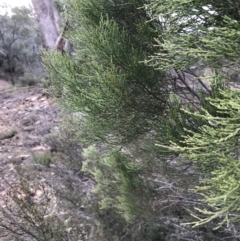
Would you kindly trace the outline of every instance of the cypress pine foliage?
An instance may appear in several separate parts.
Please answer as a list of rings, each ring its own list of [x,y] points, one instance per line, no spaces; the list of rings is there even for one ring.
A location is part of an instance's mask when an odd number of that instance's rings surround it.
[[[184,208],[182,203],[199,203],[196,194],[191,191],[192,187],[199,184],[199,178],[205,177],[202,185],[197,189],[213,212],[202,210],[202,214],[206,214],[207,218],[200,219],[197,225],[208,223],[215,218],[224,216],[223,222],[235,221],[231,211],[237,211],[237,186],[235,176],[231,174],[234,166],[237,171],[237,157],[238,131],[233,131],[237,126],[238,92],[222,92],[235,75],[238,81],[239,43],[239,30],[238,13],[234,11],[240,7],[235,1],[198,1],[184,0],[178,1],[110,0],[70,0],[66,3],[70,29],[67,35],[74,46],[74,56],[61,55],[55,52],[44,56],[45,64],[49,73],[49,81],[55,94],[66,108],[72,111],[81,113],[81,126],[87,134],[88,141],[114,144],[123,147],[128,154],[116,149],[107,156],[85,156],[85,171],[90,172],[97,181],[95,192],[101,210],[105,209],[116,214],[124,228],[118,235],[126,240],[157,240],[166,236],[176,240],[182,238],[175,235],[182,229],[176,227],[176,233],[170,231],[164,221],[168,221],[176,226],[176,214],[182,218],[182,210],[192,210],[192,204]],[[155,234],[155,238],[146,238],[144,229],[139,228],[135,233],[144,232],[143,236],[134,238],[132,224],[139,225],[143,223],[148,231],[153,226],[153,220],[165,231]],[[189,160],[194,162],[189,169],[178,167],[185,164]],[[191,239],[195,235],[186,228],[186,238]],[[173,201],[165,208],[164,203],[168,202],[170,196],[174,196]],[[210,69],[209,76],[203,76],[206,68]],[[136,148],[140,145],[138,152],[130,150],[132,146]],[[229,7],[229,3],[236,4],[235,8]],[[154,204],[159,209],[154,213]],[[167,165],[174,159],[174,164]],[[170,210],[173,205],[177,210]],[[171,143],[170,149],[165,147]],[[141,214],[142,209],[148,211]],[[187,199],[182,201],[185,194]],[[109,146],[105,149],[111,150]]]
[[[187,72],[193,75],[202,87],[200,88],[213,96],[209,99],[201,99],[202,108],[195,113],[189,111],[185,109],[185,113],[189,115],[189,120],[193,119],[198,120],[195,130],[185,126],[187,133],[183,133],[184,139],[179,141],[172,139],[173,146],[166,149],[175,151],[194,161],[197,168],[204,174],[204,179],[201,186],[196,188],[203,196],[209,208],[199,210],[204,216],[197,221],[194,225],[201,225],[207,223],[216,218],[222,218],[218,227],[226,223],[229,225],[232,222],[239,220],[238,208],[239,204],[238,197],[238,177],[236,173],[238,169],[238,128],[238,123],[239,93],[236,91],[219,92],[219,87],[224,88],[233,82],[239,82],[239,56],[240,52],[239,31],[240,27],[239,20],[239,3],[235,1],[181,1],[152,1],[149,6],[153,11],[156,17],[160,14],[161,18],[165,22],[166,30],[158,41],[160,51],[153,55],[147,63],[158,69],[169,71],[169,66],[183,72]],[[211,69],[210,74],[205,79],[201,76],[199,77],[196,71],[191,71],[191,65],[200,70],[207,68]],[[164,55],[161,49],[171,53],[171,57]],[[212,88],[214,84],[216,88]],[[212,85],[210,89],[209,84]]]
[[[224,1],[222,0],[218,1],[210,0],[172,0],[174,1],[168,0],[150,0],[147,6],[151,8],[156,18],[158,13],[162,15],[162,16],[166,17],[166,21],[172,24],[166,25],[168,26],[177,28],[175,24],[177,20],[179,24],[178,32],[182,31],[184,26],[189,26],[194,25],[200,27],[203,25],[204,27],[223,26],[223,20],[225,16],[234,20],[238,21],[240,20],[240,16],[239,12],[240,8],[240,2],[233,0]],[[185,21],[179,21],[183,19]]]
[[[166,27],[164,32],[157,41],[159,50],[151,57],[146,62],[159,69],[167,71],[173,68],[179,71],[186,72],[195,77],[196,82],[201,86],[201,89],[211,93],[209,86],[209,82],[215,74],[223,76],[226,84],[229,80],[234,81],[238,81],[237,76],[239,72],[239,31],[240,27],[239,20],[239,16],[240,3],[236,1],[185,1],[156,1],[152,0],[148,7],[152,10],[155,17],[161,16],[162,21]],[[211,70],[204,78],[201,73],[207,68]],[[163,49],[170,54],[168,55],[164,54]]]
[[[94,192],[98,201],[98,205],[95,206],[94,215],[101,223],[103,228],[109,231],[104,233],[106,237],[111,232],[111,236],[110,240],[126,239],[124,240],[141,240],[148,241],[155,240],[154,237],[158,238],[163,237],[168,233],[166,225],[159,217],[159,213],[154,208],[154,202],[156,195],[156,191],[146,182],[149,182],[144,177],[143,163],[141,161],[137,162],[128,154],[114,150],[107,153],[102,153],[94,146],[89,146],[84,152],[85,161],[83,167],[83,171],[91,174],[96,182]]]
[[[239,157],[240,107],[240,91],[221,91],[221,98],[213,98],[209,99],[209,103],[217,110],[215,115],[211,114],[205,109],[203,110],[202,114],[196,113],[188,113],[188,114],[205,120],[207,124],[199,127],[199,132],[192,132],[190,129],[183,142],[184,147],[174,143],[172,143],[171,149],[183,154],[187,158],[193,160],[201,172],[205,174],[205,175],[201,185],[195,189],[203,195],[205,201],[212,209],[197,209],[204,216],[198,217],[198,221],[194,222],[195,226],[205,224],[216,218],[222,219],[217,228],[226,223],[229,225],[230,223],[239,221],[240,217],[239,208],[240,203],[239,198],[240,189],[239,182],[240,174]]]
[[[88,120],[88,127],[95,136],[110,141],[114,141],[118,143],[123,143],[136,139],[137,137],[154,129],[154,125],[163,114],[166,108],[168,96],[166,74],[149,66],[146,66],[143,62],[149,54],[153,53],[153,42],[161,30],[161,26],[153,22],[147,22],[149,19],[147,12],[143,7],[145,1],[139,0],[135,0],[124,2],[119,0],[113,1],[82,0],[80,1],[72,0],[67,3],[70,25],[72,29],[69,33],[70,42],[73,42],[75,50],[75,58],[71,60],[67,56],[60,57],[59,53],[54,53],[50,56],[45,56],[45,64],[49,70],[50,82],[56,87],[58,95],[62,91],[63,99],[62,103],[72,110],[85,112]]]
[[[106,155],[101,158],[98,152],[94,146],[90,146],[84,153],[86,160],[84,164],[83,170],[88,172],[90,171],[97,183],[95,188],[95,192],[98,193],[100,200],[100,209],[109,209],[114,207],[117,208],[121,215],[128,221],[133,220],[136,213],[134,209],[142,207],[141,205],[136,205],[136,202],[141,202],[141,196],[144,197],[144,195],[139,195],[143,189],[141,186],[142,184],[139,175],[141,172],[139,167],[128,156],[115,151]],[[111,183],[109,183],[109,179],[112,179]]]
[[[170,83],[171,76],[165,71],[157,70],[143,63],[146,58],[154,53],[154,40],[162,31],[162,25],[157,21],[150,21],[150,14],[143,6],[147,1],[134,0],[130,1],[69,0],[67,4],[70,27],[69,37],[74,46],[74,56],[63,56],[55,52],[44,56],[46,66],[48,70],[50,83],[56,95],[64,106],[69,110],[82,113],[84,117],[80,120],[85,123],[84,130],[91,140],[112,143],[125,146],[130,155],[126,155],[118,150],[108,157],[86,158],[84,167],[86,171],[91,173],[97,181],[96,189],[96,195],[100,208],[105,208],[106,212],[114,213],[121,220],[120,224],[123,234],[115,229],[111,231],[121,238],[125,235],[125,240],[157,240],[166,236],[175,236],[174,232],[167,230],[170,224],[166,223],[168,208],[160,216],[160,207],[157,212],[154,208],[160,200],[164,203],[170,190],[160,189],[160,194],[155,191],[158,187],[159,163],[154,164],[157,155],[165,160],[171,153],[161,151],[159,154],[154,146],[156,133],[162,138],[161,143],[167,143],[169,136],[174,135],[178,138],[179,134],[175,135],[174,129],[179,115],[170,109],[169,101]],[[129,149],[130,144],[134,145],[139,141],[140,150],[138,150],[142,166],[137,165],[137,158]],[[174,119],[170,125],[167,115],[171,110]],[[156,153],[149,153],[149,146],[151,151],[155,149]],[[188,229],[185,236],[192,235]],[[147,149],[141,149],[143,145],[148,145]],[[164,178],[164,182],[168,182],[168,178]],[[177,211],[170,215],[178,215]],[[181,123],[188,124],[184,119]],[[112,215],[108,216],[111,221]],[[164,134],[169,130],[168,135]],[[149,159],[144,157],[149,155]]]

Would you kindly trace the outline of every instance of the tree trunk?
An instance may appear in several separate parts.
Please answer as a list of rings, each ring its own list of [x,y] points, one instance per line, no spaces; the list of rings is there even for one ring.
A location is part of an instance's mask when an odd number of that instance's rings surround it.
[[[41,29],[41,30],[47,50],[50,50],[54,48],[58,35],[58,31],[59,25],[58,20],[59,22],[59,16],[57,11],[54,6],[54,0],[32,0],[32,3],[39,22]]]

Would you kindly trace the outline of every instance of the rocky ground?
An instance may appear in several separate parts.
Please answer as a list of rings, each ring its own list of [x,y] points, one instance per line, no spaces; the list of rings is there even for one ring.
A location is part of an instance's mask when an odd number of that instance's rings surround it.
[[[30,87],[14,88],[7,82],[0,80],[0,171],[1,175],[0,182],[0,208],[4,208],[4,201],[9,190],[7,187],[5,180],[11,185],[17,181],[16,167],[19,166],[31,163],[34,154],[44,152],[50,148],[44,141],[44,135],[51,132],[55,128],[57,127],[57,114],[59,110],[57,104],[53,103],[42,89],[36,87],[32,88]],[[42,194],[39,190],[35,193],[40,197]]]
[[[42,154],[44,155],[44,161],[48,161],[48,157],[46,157],[45,153],[52,153],[51,147],[46,141],[46,136],[59,129],[58,113],[60,112],[60,107],[52,101],[43,89],[36,87],[13,88],[9,83],[0,80],[0,176],[0,209],[4,209],[6,204],[6,197],[9,190],[5,181],[10,185],[16,183],[19,177],[16,171],[16,167],[25,166],[38,165],[33,160],[37,155]],[[60,171],[65,174],[64,175],[74,181],[78,193],[84,189],[85,189],[85,193],[90,192],[92,185],[87,178],[72,175],[74,171],[65,168]],[[47,172],[41,171],[41,176],[48,180],[52,179],[56,173],[49,168]],[[44,191],[36,187],[32,195],[36,200],[40,200]],[[73,147],[73,151],[77,151],[77,146]],[[10,240],[9,238],[5,239],[0,239],[0,241]],[[62,189],[66,189],[66,186],[62,185]],[[58,176],[56,176],[56,180],[60,180]],[[72,183],[69,188],[73,189]],[[65,148],[65,143],[64,143],[63,147]]]
[[[16,90],[8,89],[0,92],[0,160],[2,169],[6,169],[4,165],[8,165],[8,170],[12,164],[20,164],[30,158],[32,153],[39,151],[43,151],[49,148],[44,142],[43,136],[48,133],[58,125],[56,120],[59,107],[49,99],[49,98],[40,88],[20,88]]]

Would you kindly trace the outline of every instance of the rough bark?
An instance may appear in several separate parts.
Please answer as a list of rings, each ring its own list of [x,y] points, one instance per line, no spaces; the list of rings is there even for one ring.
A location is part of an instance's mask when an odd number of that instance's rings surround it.
[[[58,35],[58,30],[59,26],[58,25],[59,17],[57,12],[54,6],[54,0],[32,0],[32,3],[39,22],[44,40],[46,48],[49,50],[53,49],[54,47],[59,34]]]

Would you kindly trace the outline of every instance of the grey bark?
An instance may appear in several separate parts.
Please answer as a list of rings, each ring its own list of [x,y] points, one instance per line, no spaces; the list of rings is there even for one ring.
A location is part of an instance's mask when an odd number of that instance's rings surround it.
[[[53,49],[54,47],[59,34],[58,35],[59,23],[59,16],[57,11],[54,6],[54,0],[32,0],[32,3],[40,25],[42,34],[44,39],[46,48],[49,50]]]

